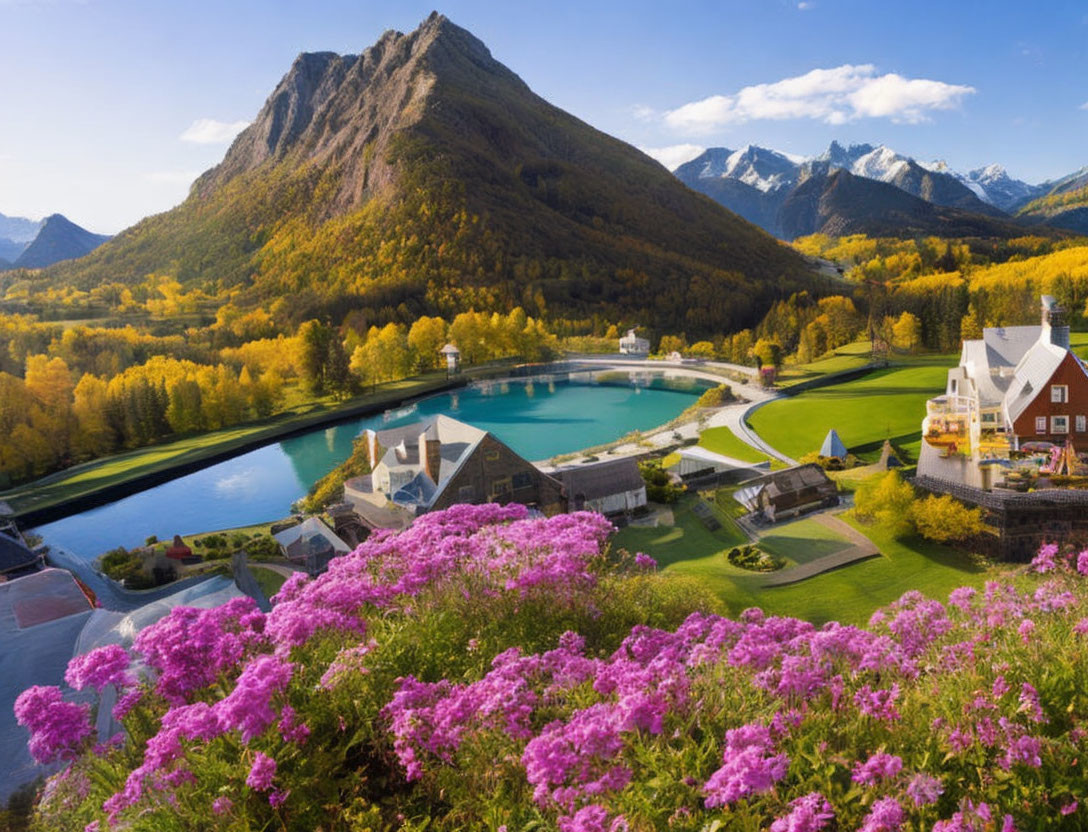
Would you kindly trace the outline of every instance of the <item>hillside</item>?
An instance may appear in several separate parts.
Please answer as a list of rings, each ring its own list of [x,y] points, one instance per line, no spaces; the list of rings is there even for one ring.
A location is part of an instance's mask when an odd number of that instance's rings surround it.
[[[409,35],[390,31],[361,55],[301,54],[250,126],[238,136],[221,164],[202,175],[181,207],[142,221],[79,262],[55,267],[40,280],[87,289],[107,279],[135,285],[152,273],[165,273],[212,296],[238,286],[242,303],[271,305],[278,297],[293,297],[286,316],[294,323],[316,315],[341,317],[352,307],[373,321],[476,308],[504,310],[520,304],[531,314],[580,320],[597,316],[693,333],[726,330],[750,323],[777,297],[812,283],[809,268],[796,254],[703,196],[695,195],[640,151],[602,133],[540,99],[473,36],[436,13]]]
[[[130,648],[113,643],[72,659],[65,678],[81,699],[52,686],[34,686],[19,697],[14,710],[40,763],[74,761],[52,780],[35,811],[34,831],[71,832],[110,828],[194,830],[557,829],[569,832],[721,828],[783,832],[1080,829],[1088,797],[1083,732],[1088,706],[1084,640],[1088,627],[1084,557],[1045,546],[1028,571],[988,581],[980,574],[942,600],[910,592],[874,613],[867,626],[824,625],[748,609],[731,618],[700,581],[621,550],[603,554],[611,525],[590,512],[531,519],[523,506],[460,506],[421,517],[405,532],[365,543],[314,580],[296,572],[266,615],[247,597],[208,610],[179,607],[138,634]],[[120,702],[109,723],[119,740],[97,745],[88,717],[96,690],[112,701]]]
[[[1025,204],[1018,213],[1018,217],[1031,222],[1038,222],[1057,227],[1065,228],[1084,234],[1088,234],[1088,168],[1084,168],[1053,183],[1045,183],[1045,194]]]
[[[816,233],[838,236],[858,234],[881,237],[908,237],[922,235],[949,237],[1015,237],[1025,234],[1025,229],[1010,221],[937,205],[915,196],[891,184],[855,176],[842,168],[827,174],[816,173],[801,183],[788,197],[780,210],[780,221],[783,235],[788,239]]]
[[[96,234],[86,230],[59,214],[53,214],[43,220],[41,227],[34,238],[12,263],[13,268],[43,268],[62,261],[79,258],[89,253],[111,238],[107,235]]]

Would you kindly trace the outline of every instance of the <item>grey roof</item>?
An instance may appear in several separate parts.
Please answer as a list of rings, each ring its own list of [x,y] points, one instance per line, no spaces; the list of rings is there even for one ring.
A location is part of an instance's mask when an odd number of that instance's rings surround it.
[[[987,362],[990,367],[998,367],[1002,366],[1015,367],[1032,346],[1039,340],[1042,330],[1041,325],[1030,325],[1028,326],[998,327],[986,328],[983,332],[983,342],[986,346]],[[976,342],[964,342],[965,349],[967,344]]]
[[[311,517],[299,524],[273,535],[274,539],[285,548],[289,547],[302,539],[308,543],[315,537],[320,537],[327,541],[338,552],[348,552],[352,549],[342,540],[318,517]]]
[[[1045,386],[1066,356],[1071,354],[1068,350],[1045,341],[1038,341],[1023,357],[1017,367],[1011,382],[1005,404],[1006,414],[1009,423],[1014,423]],[[1083,368],[1078,359],[1078,365]]]
[[[769,493],[784,493],[801,489],[806,487],[823,485],[832,483],[823,469],[815,463],[809,463],[777,471],[744,483],[746,488],[766,487]]]
[[[561,481],[566,490],[568,497],[584,496],[587,501],[638,490],[645,486],[635,458],[628,457],[619,459],[570,467],[555,471],[553,476]]]
[[[832,428],[826,436],[819,452],[819,455],[825,457],[833,457],[841,459],[845,458],[847,454],[847,450],[836,430]]]
[[[38,557],[21,541],[14,538],[3,532],[0,532],[0,574],[28,567],[34,564]]]

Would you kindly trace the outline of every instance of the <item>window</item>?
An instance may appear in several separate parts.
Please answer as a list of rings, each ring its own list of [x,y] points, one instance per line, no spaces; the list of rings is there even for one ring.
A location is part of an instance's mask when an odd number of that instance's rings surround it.
[[[531,487],[532,483],[532,474],[527,471],[522,471],[514,474],[512,478],[512,485],[515,490]]]
[[[1063,433],[1064,434],[1069,432],[1068,416],[1063,415],[1059,416],[1051,416],[1051,432],[1055,434]]]
[[[1040,416],[1035,418],[1035,430],[1037,434],[1045,434],[1047,431],[1047,420],[1045,416]]]
[[[498,449],[490,449],[485,452],[485,461],[491,462],[498,461],[500,455]]]
[[[511,478],[506,478],[493,481],[491,489],[492,497],[497,499],[502,498],[509,497],[512,491]]]
[[[958,386],[958,380],[952,379],[950,382],[950,392],[953,396],[957,394]]]
[[[1088,430],[1088,424],[1086,424],[1087,420],[1085,415],[1077,415],[1075,418],[1076,431],[1082,433]]]
[[[472,502],[475,496],[474,486],[470,485],[460,487],[458,494],[458,501],[462,503]]]
[[[1051,385],[1051,403],[1068,403],[1068,385]]]
[[[991,424],[996,422],[997,413],[992,412],[983,412],[981,415],[981,422]]]

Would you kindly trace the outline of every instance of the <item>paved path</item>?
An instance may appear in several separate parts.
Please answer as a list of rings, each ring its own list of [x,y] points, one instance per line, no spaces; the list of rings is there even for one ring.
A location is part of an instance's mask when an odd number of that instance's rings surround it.
[[[835,514],[822,513],[808,516],[813,520],[849,540],[852,545],[846,549],[814,560],[804,564],[769,575],[762,584],[766,587],[782,586],[798,582],[837,568],[882,554],[874,543]]]

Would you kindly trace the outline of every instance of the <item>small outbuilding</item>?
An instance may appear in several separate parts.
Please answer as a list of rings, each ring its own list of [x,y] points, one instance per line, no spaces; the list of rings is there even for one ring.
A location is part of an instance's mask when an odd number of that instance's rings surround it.
[[[636,355],[648,355],[650,350],[650,343],[648,339],[637,336],[635,329],[629,329],[624,336],[619,339],[619,350],[621,354]]]
[[[460,368],[459,366],[461,353],[459,349],[453,343],[448,343],[438,352],[446,358],[447,366],[447,371],[450,375],[458,373]]]
[[[339,554],[345,554],[351,551],[350,547],[341,539],[319,517],[309,517],[301,523],[273,535],[287,559],[303,560],[308,552],[316,548],[323,549],[328,548]]]
[[[680,458],[676,470],[681,478],[686,478],[711,474],[717,474],[732,470],[752,468],[769,468],[769,462],[755,464],[728,457],[697,445],[682,448],[677,452]]]
[[[762,513],[767,520],[774,522],[799,516],[808,512],[837,505],[839,501],[836,485],[819,465],[810,463],[778,471],[748,482],[743,488],[734,493],[734,497],[753,513]]]
[[[570,510],[591,510],[607,515],[626,513],[645,506],[647,502],[646,487],[635,459],[630,456],[615,460],[572,466],[554,471],[551,475],[562,482]]]
[[[847,450],[845,445],[834,428],[831,428],[827,434],[819,451],[819,456],[827,458],[833,458],[844,460],[847,455]]]
[[[175,534],[171,545],[166,548],[165,553],[166,557],[175,560],[184,562],[193,558],[193,553],[190,547],[184,543],[180,535]]]

